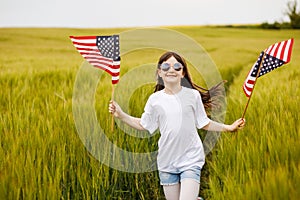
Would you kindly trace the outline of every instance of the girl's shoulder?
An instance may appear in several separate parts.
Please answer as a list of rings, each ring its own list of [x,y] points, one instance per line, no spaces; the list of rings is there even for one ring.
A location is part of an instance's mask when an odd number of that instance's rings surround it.
[[[164,90],[160,90],[160,91],[155,92],[150,95],[148,99],[149,100],[151,100],[160,99],[162,95],[163,91]]]
[[[183,88],[184,92],[192,95],[196,96],[200,95],[199,91],[195,89],[184,87]]]

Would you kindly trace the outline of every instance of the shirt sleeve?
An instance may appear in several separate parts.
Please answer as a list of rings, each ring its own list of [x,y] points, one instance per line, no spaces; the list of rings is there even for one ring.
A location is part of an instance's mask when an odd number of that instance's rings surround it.
[[[158,127],[158,116],[156,112],[151,103],[151,98],[149,98],[146,104],[144,109],[144,113],[142,114],[140,123],[143,127],[144,128],[150,132],[150,134],[154,133],[154,132]]]
[[[196,122],[196,126],[199,130],[200,129],[207,125],[210,121],[210,120],[207,115],[205,109],[199,92],[197,90],[196,95],[196,107],[195,112]]]

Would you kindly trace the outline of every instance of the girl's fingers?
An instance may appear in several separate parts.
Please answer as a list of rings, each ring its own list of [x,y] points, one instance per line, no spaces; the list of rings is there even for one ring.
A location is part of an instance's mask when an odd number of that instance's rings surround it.
[[[238,120],[238,125],[239,123],[238,128],[243,128],[245,126],[245,122],[246,122],[244,118],[242,118]]]
[[[115,112],[116,108],[114,104],[113,105],[113,101],[110,101],[109,106],[109,112],[113,114]]]
[[[112,113],[116,112],[115,111],[114,109],[110,108],[109,107],[109,112]]]

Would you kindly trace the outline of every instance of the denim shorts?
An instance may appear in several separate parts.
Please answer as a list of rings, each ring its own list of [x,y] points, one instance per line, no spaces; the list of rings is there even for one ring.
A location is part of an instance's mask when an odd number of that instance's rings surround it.
[[[178,173],[174,173],[159,171],[160,184],[163,185],[174,185],[179,183],[185,179],[192,179],[199,183],[200,183],[201,169],[190,169]]]

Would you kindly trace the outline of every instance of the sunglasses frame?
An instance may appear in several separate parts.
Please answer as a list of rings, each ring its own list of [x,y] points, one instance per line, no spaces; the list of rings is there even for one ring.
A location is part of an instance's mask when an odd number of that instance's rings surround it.
[[[171,69],[171,64],[165,62],[161,64],[160,63],[160,68],[161,70],[166,72],[169,71],[170,67]],[[177,71],[181,71],[182,68],[183,70],[183,65],[181,63],[177,62],[178,63],[174,63],[172,67],[173,67],[173,69]]]

